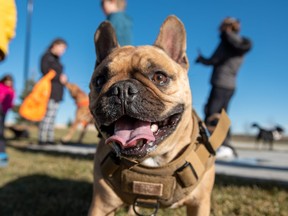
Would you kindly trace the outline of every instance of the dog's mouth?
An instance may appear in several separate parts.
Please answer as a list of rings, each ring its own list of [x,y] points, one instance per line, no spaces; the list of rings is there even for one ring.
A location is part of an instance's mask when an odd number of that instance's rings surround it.
[[[158,122],[145,121],[124,115],[109,126],[101,126],[101,132],[104,132],[108,138],[105,143],[111,145],[115,151],[118,156],[122,156],[132,158],[141,158],[145,157],[148,153],[156,149],[157,145],[161,142],[173,132],[177,126],[181,118],[181,113],[176,113]]]

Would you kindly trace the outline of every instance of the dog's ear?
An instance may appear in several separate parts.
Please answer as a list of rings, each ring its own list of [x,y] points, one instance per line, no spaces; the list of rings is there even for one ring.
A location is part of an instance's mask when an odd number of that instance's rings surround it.
[[[116,34],[113,28],[111,23],[107,21],[103,21],[105,22],[102,22],[96,31],[94,35],[94,39],[96,54],[97,58],[96,65],[100,64],[110,53],[114,48],[119,47],[117,40]]]
[[[177,17],[172,15],[167,18],[162,25],[160,29],[160,32],[154,44],[155,46],[159,47],[165,51],[172,59],[181,65],[186,69],[188,69],[189,65],[189,64],[186,53],[186,32],[183,24]]]

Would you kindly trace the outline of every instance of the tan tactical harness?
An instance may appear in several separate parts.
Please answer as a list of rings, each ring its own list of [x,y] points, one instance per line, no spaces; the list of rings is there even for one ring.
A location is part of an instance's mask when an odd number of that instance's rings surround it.
[[[193,110],[193,129],[191,138],[191,142],[182,153],[182,154],[165,166],[157,167],[148,167],[141,164],[137,164],[124,158],[120,158],[111,152],[105,157],[101,164],[102,173],[108,183],[125,203],[132,204],[135,206],[155,208],[156,212],[159,206],[167,207],[180,200],[190,193],[196,186],[207,169],[207,162],[210,157],[214,156],[216,151],[224,140],[229,129],[230,121],[225,111],[223,110],[219,121],[215,130],[208,140],[205,127],[197,115]]]

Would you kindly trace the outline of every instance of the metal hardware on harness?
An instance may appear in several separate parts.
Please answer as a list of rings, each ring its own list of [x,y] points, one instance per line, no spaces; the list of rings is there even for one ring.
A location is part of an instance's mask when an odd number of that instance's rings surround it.
[[[150,199],[138,197],[137,196],[133,204],[133,209],[136,215],[139,216],[156,216],[157,213],[159,209],[160,204],[159,203],[157,199]],[[153,214],[145,214],[145,215],[138,212],[137,207],[148,208],[153,209],[155,210],[151,213]]]
[[[215,150],[209,141],[208,134],[209,133],[206,127],[204,126],[202,121],[197,122],[199,123],[199,127],[200,139],[202,139],[201,141],[204,145],[209,153],[214,156],[216,155],[216,151]]]

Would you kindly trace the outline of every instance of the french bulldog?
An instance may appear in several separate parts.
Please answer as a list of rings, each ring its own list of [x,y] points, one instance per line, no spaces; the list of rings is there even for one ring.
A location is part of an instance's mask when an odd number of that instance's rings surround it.
[[[201,144],[203,140],[203,128],[199,126],[199,120],[192,110],[192,98],[188,76],[189,63],[186,53],[186,33],[183,23],[175,16],[169,16],[162,25],[154,45],[136,46],[119,46],[112,25],[107,21],[102,22],[94,34],[97,59],[94,72],[91,78],[89,98],[90,102],[89,107],[97,128],[103,137],[97,148],[94,165],[94,190],[93,197],[89,212],[89,216],[96,216],[113,215],[118,208],[124,205],[132,205],[136,215],[143,215],[139,212],[144,206],[153,209],[151,215],[155,215],[159,207],[173,207],[187,206],[187,215],[199,215],[204,216],[210,214],[210,197],[214,182],[215,171],[213,151]]]

